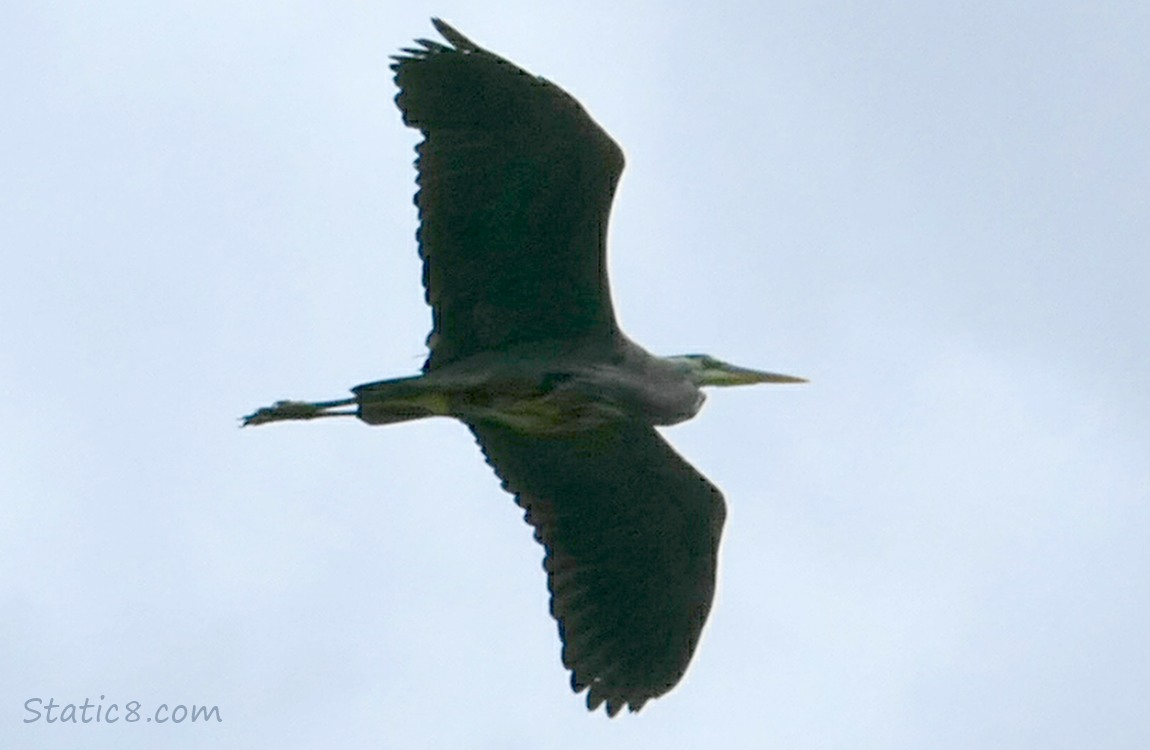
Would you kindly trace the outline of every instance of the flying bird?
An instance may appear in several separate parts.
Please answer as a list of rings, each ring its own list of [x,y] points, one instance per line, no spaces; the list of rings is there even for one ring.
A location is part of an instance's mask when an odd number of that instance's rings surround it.
[[[691,659],[712,604],[725,503],[720,491],[673,450],[654,428],[691,419],[704,403],[701,387],[806,382],[800,378],[733,366],[705,354],[656,357],[629,339],[617,324],[610,296],[605,257],[609,208],[625,161],[620,148],[568,92],[479,46],[438,18],[431,21],[448,44],[422,39],[392,58],[403,122],[423,134],[417,150],[419,230],[417,234],[426,298],[434,314],[428,355],[420,375],[358,385],[351,398],[321,402],[280,401],[244,417],[243,425],[352,415],[373,426],[436,416],[453,417],[469,427],[506,490],[512,493],[545,550],[544,566],[572,689],[586,692],[590,711],[604,704],[610,717],[626,707],[633,712],[678,684]]]

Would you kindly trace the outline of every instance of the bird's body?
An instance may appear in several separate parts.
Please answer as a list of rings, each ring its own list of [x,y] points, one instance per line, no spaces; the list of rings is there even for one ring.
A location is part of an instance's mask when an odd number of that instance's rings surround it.
[[[703,393],[678,363],[651,355],[622,336],[609,342],[544,341],[521,344],[506,349],[478,354],[433,370],[422,376],[365,384],[354,388],[359,418],[371,424],[383,424],[426,416],[450,416],[469,423],[491,421],[528,434],[542,435],[566,433],[600,427],[641,414],[649,425],[671,425],[695,416],[704,399]]]
[[[420,241],[426,291],[435,318],[423,374],[356,386],[353,398],[324,402],[282,401],[246,416],[244,424],[353,415],[369,424],[387,424],[434,416],[458,418],[473,431],[489,462],[519,503],[547,552],[545,567],[573,689],[588,689],[589,708],[605,703],[610,716],[626,705],[633,711],[678,683],[694,651],[713,598],[718,546],[726,509],[720,492],[674,452],[653,428],[693,418],[704,401],[701,386],[803,381],[798,378],[735,367],[705,355],[655,357],[625,336],[616,323],[608,289],[605,258],[607,218],[624,157],[616,144],[565,91],[481,48],[442,21],[432,21],[452,46],[426,40],[396,58],[397,101],[406,122],[425,136],[418,148]]]

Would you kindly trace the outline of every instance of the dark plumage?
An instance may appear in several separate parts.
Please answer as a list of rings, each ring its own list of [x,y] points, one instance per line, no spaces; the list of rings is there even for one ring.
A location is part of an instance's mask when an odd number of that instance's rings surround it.
[[[535,340],[592,336],[605,339],[617,334],[606,274],[606,234],[611,201],[625,161],[619,147],[569,94],[558,87],[481,48],[437,18],[432,21],[454,48],[420,39],[421,46],[395,58],[396,100],[406,124],[422,131],[425,140],[417,147],[419,239],[427,298],[434,311],[434,328],[428,339],[431,350],[425,370],[475,354]]]
[[[691,659],[711,607],[725,506],[720,491],[679,456],[653,428],[692,418],[704,402],[701,386],[801,381],[797,378],[735,367],[705,355],[655,357],[626,337],[617,326],[609,293],[605,255],[609,208],[624,162],[619,147],[566,91],[481,48],[440,20],[432,21],[452,46],[426,40],[393,59],[403,121],[424,134],[418,150],[419,250],[424,261],[423,280],[435,320],[422,375],[357,385],[353,398],[326,402],[283,401],[247,416],[245,424],[354,414],[371,425],[447,415],[465,422],[546,549],[545,570],[573,689],[586,690],[589,709],[604,704],[612,717],[625,706],[634,711],[679,683]]]
[[[650,699],[668,691],[682,678],[697,644],[713,598],[719,540],[726,512],[722,493],[683,460],[649,425],[628,422],[562,437],[539,439],[496,425],[471,424],[488,459],[535,529],[535,538],[544,545],[552,614],[559,623],[564,665],[571,671],[571,685],[576,692],[588,687],[587,705],[593,710],[603,702],[611,716],[626,704],[636,712]]]

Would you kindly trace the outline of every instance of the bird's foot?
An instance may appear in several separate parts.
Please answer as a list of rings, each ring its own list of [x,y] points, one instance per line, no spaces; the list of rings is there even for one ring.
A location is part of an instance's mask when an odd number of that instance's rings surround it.
[[[339,416],[353,416],[357,415],[357,410],[335,410],[356,403],[354,398],[334,401],[322,402],[306,402],[286,400],[278,401],[271,406],[261,408],[242,418],[242,426],[253,426],[276,421],[293,420],[307,420],[320,417]]]

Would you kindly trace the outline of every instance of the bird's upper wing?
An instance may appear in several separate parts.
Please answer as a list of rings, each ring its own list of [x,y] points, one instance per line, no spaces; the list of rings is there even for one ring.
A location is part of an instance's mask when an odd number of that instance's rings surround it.
[[[592,711],[603,702],[612,716],[625,705],[635,712],[649,699],[665,693],[681,679],[691,658],[713,600],[719,540],[726,512],[721,492],[687,463],[650,426],[626,423],[559,437],[528,436],[494,424],[470,424],[487,458],[535,528],[535,536],[545,547],[552,613],[558,622],[565,666],[571,671],[573,690],[589,689],[587,704]]]
[[[425,370],[483,351],[536,340],[610,336],[617,331],[609,294],[605,260],[605,240],[611,201],[624,161],[620,148],[564,90],[481,48],[443,22],[433,18],[434,25],[454,47],[427,40],[395,57],[393,67],[400,92],[396,99],[406,124],[422,131],[424,139],[417,148],[419,239],[427,298],[433,309],[434,327],[427,341],[431,351]]]

